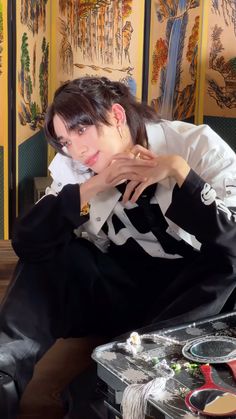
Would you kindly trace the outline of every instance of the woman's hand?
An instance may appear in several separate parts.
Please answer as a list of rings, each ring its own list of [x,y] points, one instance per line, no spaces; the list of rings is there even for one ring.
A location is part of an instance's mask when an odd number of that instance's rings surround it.
[[[92,177],[84,183],[80,185],[81,208],[85,203],[90,202],[90,199],[99,193],[107,190],[121,183],[126,181],[135,182],[138,184],[147,180],[146,176],[144,172],[144,168],[146,169],[154,167],[156,164],[153,153],[145,149],[145,151],[142,159],[136,158],[139,151],[137,152],[138,149],[135,149],[135,155],[133,151],[117,155],[119,157],[113,159],[109,166],[105,168],[102,172]]]
[[[98,193],[109,189],[125,181],[129,181],[123,196],[123,203],[127,202],[129,199],[133,204],[148,186],[152,184],[157,183],[169,177],[174,177],[180,187],[190,171],[190,168],[186,161],[180,156],[176,155],[157,155],[151,151],[146,149],[142,146],[136,145],[128,152],[115,155],[111,164],[100,173],[96,175],[80,186],[81,200],[82,203],[87,202]]]
[[[142,159],[139,157],[140,151],[136,155],[132,152],[128,152],[116,155],[115,155],[110,165],[97,175],[95,176],[100,185],[101,189],[105,190],[115,186],[125,181],[133,181],[142,182],[146,180],[145,169],[151,168],[155,167],[156,164],[153,156],[148,153],[145,154]]]
[[[152,166],[142,165],[136,167],[137,175],[143,176],[143,180],[135,179],[129,179],[127,175],[126,179],[130,180],[126,188],[123,198],[124,203],[129,200],[134,203],[148,186],[152,184],[157,183],[169,177],[174,177],[179,187],[181,187],[189,172],[190,168],[186,161],[180,155],[157,155],[150,151],[140,146],[135,146],[131,151],[132,155],[138,156],[138,161],[143,161],[145,162],[150,161],[154,162]],[[127,154],[120,154],[115,156],[115,161],[121,160],[124,165],[124,160],[132,158]],[[114,180],[111,173],[110,173],[107,179],[108,182],[113,182]]]

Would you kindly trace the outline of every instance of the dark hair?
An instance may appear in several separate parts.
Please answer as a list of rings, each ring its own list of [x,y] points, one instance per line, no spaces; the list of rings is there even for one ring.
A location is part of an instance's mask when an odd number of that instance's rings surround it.
[[[53,122],[53,118],[57,113],[63,120],[68,130],[75,130],[84,125],[94,125],[98,127],[101,123],[109,125],[107,114],[114,103],[118,103],[125,109],[127,121],[134,143],[146,146],[146,135],[145,122],[159,122],[160,120],[153,108],[144,103],[139,103],[124,83],[109,80],[105,77],[89,77],[89,76],[72,80],[65,83],[56,90],[52,104],[49,107],[46,114],[44,127],[46,136],[49,143],[58,151],[63,154],[62,146],[57,139],[54,129]]]

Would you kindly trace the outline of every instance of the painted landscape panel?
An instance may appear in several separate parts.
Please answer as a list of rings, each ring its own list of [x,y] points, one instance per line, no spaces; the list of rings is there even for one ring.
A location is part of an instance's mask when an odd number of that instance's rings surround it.
[[[207,49],[206,72],[204,103],[204,115],[213,116],[236,117],[236,0],[229,0],[221,1],[211,0],[209,7],[208,28],[208,42]]]
[[[50,1],[46,0],[40,0],[36,2],[33,0],[17,0],[16,10],[17,14],[16,24],[17,28],[17,75],[16,79],[17,101],[17,140],[19,144],[31,136],[42,127],[45,113],[48,105],[49,56],[50,20]]]
[[[183,120],[192,116],[195,110],[196,88],[197,62],[199,37],[200,5],[200,0],[153,0],[151,8],[151,24],[150,47],[149,70],[149,82],[148,101],[156,110],[160,116],[166,119],[178,119]]]
[[[57,0],[57,30],[58,34],[57,69],[58,85],[63,81],[85,75],[91,75],[106,76],[115,80],[120,80],[129,85],[133,93],[141,98],[142,86],[142,68],[143,46],[144,16],[144,0],[96,0],[90,1],[80,0],[72,0],[69,2],[65,0]]]

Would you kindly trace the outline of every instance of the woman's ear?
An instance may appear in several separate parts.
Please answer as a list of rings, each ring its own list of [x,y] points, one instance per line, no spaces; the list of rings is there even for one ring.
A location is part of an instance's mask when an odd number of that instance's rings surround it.
[[[116,125],[119,126],[120,126],[126,123],[126,114],[124,109],[120,104],[116,103],[115,102],[112,106],[111,111],[112,115],[116,122]]]

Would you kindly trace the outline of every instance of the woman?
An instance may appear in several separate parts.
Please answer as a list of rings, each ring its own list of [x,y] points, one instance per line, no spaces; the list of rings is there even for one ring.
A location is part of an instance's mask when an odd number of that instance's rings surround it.
[[[152,109],[136,101],[125,85],[104,78],[86,77],[66,83],[57,90],[46,117],[45,130],[49,143],[59,152],[49,166],[53,181],[45,196],[17,223],[12,244],[21,261],[13,283],[2,309],[1,328],[9,343],[1,346],[1,354],[7,351],[9,360],[0,369],[14,378],[21,394],[32,373],[34,363],[58,337],[81,336],[93,333],[109,337],[154,322],[153,328],[191,321],[235,309],[236,215],[232,208],[236,206],[236,156],[227,144],[207,126],[196,126],[180,122],[160,121]]]

